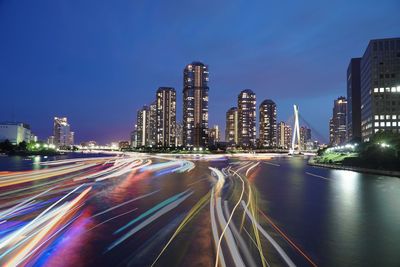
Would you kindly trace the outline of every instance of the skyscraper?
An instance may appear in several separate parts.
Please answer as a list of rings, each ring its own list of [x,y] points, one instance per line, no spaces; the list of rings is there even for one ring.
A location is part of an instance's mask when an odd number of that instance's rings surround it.
[[[346,141],[361,140],[361,99],[360,70],[360,66],[361,58],[352,58],[349,64],[347,71],[347,128]]]
[[[305,126],[301,126],[300,129],[300,145],[302,150],[307,150],[307,143],[311,141],[312,136],[311,131],[311,129]]]
[[[291,148],[292,134],[292,129],[289,125],[282,121],[282,122],[279,123],[277,127],[277,144],[279,148],[285,149],[289,149]]]
[[[183,85],[183,142],[185,147],[206,147],[208,143],[208,100],[208,93],[209,89],[208,85],[209,77],[208,66],[200,62],[194,62],[187,65],[184,70]]]
[[[226,122],[225,137],[225,141],[230,145],[237,145],[238,143],[238,126],[239,128],[238,121],[238,111],[237,107],[231,107],[226,113]]]
[[[333,145],[334,141],[334,129],[333,118],[330,118],[329,123],[329,144],[332,145]]]
[[[136,147],[145,147],[149,146],[150,130],[150,108],[146,105],[142,107],[142,108],[138,110],[137,115],[137,120],[136,143]]]
[[[71,135],[70,126],[66,117],[54,117],[53,126],[54,145],[58,147],[63,146],[68,146],[72,145],[71,142],[73,140],[73,136],[71,139]]]
[[[137,124],[134,125],[134,129],[131,133],[131,146],[132,148],[136,148],[138,147],[137,142]]]
[[[259,123],[260,121],[259,130],[259,134],[260,144],[262,147],[275,148],[277,145],[277,110],[276,105],[271,99],[266,99],[260,104],[259,109],[259,116],[260,114]]]
[[[149,134],[149,141],[148,146],[154,147],[157,146],[157,132],[158,130],[157,123],[158,109],[157,100],[154,100],[149,106]]]
[[[156,95],[157,97],[157,145],[160,147],[175,147],[176,143],[176,92],[174,88],[168,87],[160,87],[157,91]]]
[[[175,132],[176,136],[175,141],[175,146],[178,147],[184,146],[183,145],[183,126],[182,124],[177,122],[176,124],[176,128]]]
[[[369,141],[372,135],[379,131],[385,131],[400,132],[400,101],[399,97],[400,93],[400,38],[383,39],[371,40],[368,45],[361,60],[360,68],[361,78],[361,133],[363,141]]]
[[[244,89],[246,90],[241,91],[238,97],[238,120],[239,124],[238,131],[239,129],[238,141],[240,146],[244,148],[248,148],[255,147],[256,143],[256,96],[253,91],[249,89]]]
[[[333,133],[333,140],[332,145],[340,145],[346,142],[346,121],[347,105],[347,101],[345,97],[342,96],[335,100],[334,99],[334,104],[332,117]]]

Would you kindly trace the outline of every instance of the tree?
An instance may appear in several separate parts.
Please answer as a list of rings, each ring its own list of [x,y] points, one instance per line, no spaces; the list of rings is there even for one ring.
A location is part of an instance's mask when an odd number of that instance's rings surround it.
[[[18,147],[18,150],[22,151],[26,151],[27,149],[27,143],[24,141],[23,141],[19,143],[17,149]]]
[[[0,150],[5,152],[9,152],[14,150],[14,146],[7,138],[4,142],[0,143]]]

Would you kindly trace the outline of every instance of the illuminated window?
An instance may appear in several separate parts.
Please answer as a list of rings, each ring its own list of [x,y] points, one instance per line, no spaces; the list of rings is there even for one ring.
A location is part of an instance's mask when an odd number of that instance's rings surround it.
[[[374,125],[375,127],[379,127],[379,122],[375,122]]]
[[[397,126],[397,122],[393,122],[392,125],[392,126],[396,127]]]
[[[385,122],[381,122],[380,125],[382,127],[386,126],[385,125]]]
[[[379,92],[379,88],[374,88],[374,93],[378,93]]]
[[[397,115],[392,115],[392,119],[394,120],[397,119]]]
[[[374,116],[375,120],[379,120],[379,115],[376,115]]]
[[[397,92],[400,92],[400,86],[397,86]]]
[[[386,122],[386,127],[390,127],[391,126],[391,122]]]
[[[384,115],[380,115],[380,119],[383,120],[384,120]]]
[[[386,92],[390,92],[390,88],[388,86],[386,89]]]
[[[392,87],[391,90],[392,94],[394,92],[396,92],[396,87]]]
[[[380,88],[379,92],[384,92],[384,88]]]
[[[386,119],[389,120],[390,119],[390,115],[386,115]]]
[[[374,129],[375,133],[379,131],[379,129],[375,129],[375,131]]]

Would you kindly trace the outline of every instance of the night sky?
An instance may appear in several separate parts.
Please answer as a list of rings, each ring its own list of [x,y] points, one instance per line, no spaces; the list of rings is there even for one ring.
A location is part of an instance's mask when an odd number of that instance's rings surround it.
[[[237,104],[237,96],[242,89],[249,88],[257,94],[257,105],[267,98],[272,98],[278,105],[278,120],[287,121],[292,115],[292,104],[297,103],[304,118],[326,141],[328,134],[328,121],[332,111],[333,99],[346,93],[346,70],[350,57],[361,57],[370,39],[400,37],[400,1],[306,1],[217,1],[78,1],[14,1],[0,0],[0,90],[1,94],[0,121],[16,120],[29,123],[33,131],[43,140],[52,133],[52,117],[57,116],[67,116],[75,133],[76,141],[96,140],[102,143],[127,139],[135,121],[137,109],[153,100],[158,86],[172,86],[176,88],[178,101],[178,121],[182,121],[182,72],[185,65],[193,61],[201,61],[209,65],[210,75],[210,126],[216,123],[225,128],[225,110]]]

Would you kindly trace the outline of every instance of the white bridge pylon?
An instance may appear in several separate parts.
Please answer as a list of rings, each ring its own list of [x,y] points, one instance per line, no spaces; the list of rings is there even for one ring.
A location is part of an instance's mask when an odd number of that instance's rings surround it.
[[[294,154],[295,153],[296,135],[297,137],[297,146],[298,150],[297,153],[301,153],[300,137],[299,118],[298,114],[299,114],[297,105],[294,105],[294,114],[295,120],[293,129],[292,142],[291,147],[290,154]]]

